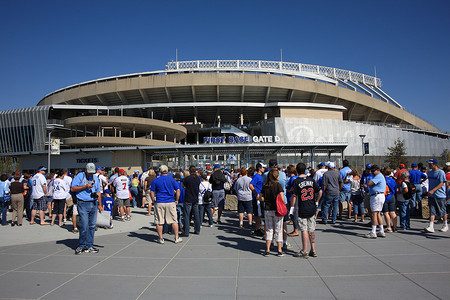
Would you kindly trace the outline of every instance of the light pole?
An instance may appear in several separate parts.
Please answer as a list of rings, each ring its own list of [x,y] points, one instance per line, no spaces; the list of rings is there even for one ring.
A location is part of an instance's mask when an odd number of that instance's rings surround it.
[[[363,169],[365,169],[365,164],[366,166],[365,159],[365,153],[364,142],[364,138],[367,136],[362,134],[358,136],[361,138],[362,144],[362,149],[363,165]]]

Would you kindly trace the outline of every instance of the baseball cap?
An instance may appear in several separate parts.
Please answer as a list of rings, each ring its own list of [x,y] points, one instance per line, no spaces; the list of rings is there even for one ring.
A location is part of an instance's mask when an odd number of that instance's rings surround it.
[[[401,168],[405,168],[405,166],[402,162],[399,166]]]
[[[119,169],[119,174],[122,174],[126,172],[122,169]]]
[[[168,171],[168,166],[164,165],[161,165],[159,168],[159,170],[163,173],[167,173]]]
[[[319,165],[322,167],[325,166],[325,163],[321,162]]]
[[[214,165],[214,169],[219,169],[220,167],[220,165],[216,164]]]
[[[96,168],[94,163],[90,163],[86,164],[86,172],[89,173],[94,173],[96,172]]]
[[[96,166],[96,171],[100,170],[103,171],[104,171],[104,168],[103,168],[99,166],[97,168]]]
[[[332,169],[336,168],[335,167],[335,164],[332,162],[328,162],[328,167]]]
[[[278,163],[276,159],[270,159],[269,162],[269,167],[271,168],[278,165]]]
[[[37,170],[39,171],[37,172],[41,171],[45,171],[48,169],[44,167],[43,167]]]
[[[148,170],[146,167],[143,171],[143,172],[147,172]]]
[[[428,159],[427,163],[432,164],[438,164],[438,163],[437,159],[433,158],[429,160]]]
[[[105,189],[104,192],[105,193],[110,194],[110,190],[109,189]]]
[[[134,170],[134,173],[139,173],[139,170]]]
[[[366,164],[366,169],[371,169],[372,168],[372,164],[371,163],[367,163],[369,164]]]
[[[418,166],[417,163],[412,163],[411,166],[413,168],[417,167]]]

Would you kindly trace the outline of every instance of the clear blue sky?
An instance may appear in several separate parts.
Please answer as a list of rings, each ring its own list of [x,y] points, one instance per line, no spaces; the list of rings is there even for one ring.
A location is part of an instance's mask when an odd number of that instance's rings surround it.
[[[363,1],[187,1],[110,1],[90,0],[64,1],[0,0],[1,45],[0,50],[0,82],[2,110],[34,106],[45,95],[66,86],[98,78],[123,74],[164,69],[167,62],[175,58],[175,49],[178,48],[178,60],[217,59],[247,59],[280,60],[280,48],[283,48],[283,61],[307,63],[346,69],[372,75],[376,65],[377,75],[383,82],[383,89],[411,112],[425,119],[444,131],[450,131],[450,0]]]

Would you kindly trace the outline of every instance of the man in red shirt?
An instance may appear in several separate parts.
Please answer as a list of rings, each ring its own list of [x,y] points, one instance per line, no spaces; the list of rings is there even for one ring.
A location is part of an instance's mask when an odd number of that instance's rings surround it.
[[[405,166],[402,162],[399,166],[399,169],[395,172],[394,176],[393,176],[396,181],[397,185],[397,186],[401,186],[402,181],[401,178],[401,173],[403,172],[407,172],[409,171],[405,169]]]

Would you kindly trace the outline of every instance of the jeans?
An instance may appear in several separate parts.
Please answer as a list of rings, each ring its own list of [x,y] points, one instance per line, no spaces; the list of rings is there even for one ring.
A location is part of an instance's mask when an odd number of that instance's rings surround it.
[[[332,215],[332,223],[335,223],[337,218],[338,209],[339,203],[339,195],[337,196],[330,196],[326,194],[322,206],[323,204],[322,215],[322,221],[326,223],[327,221],[327,215],[331,205],[333,210]]]
[[[94,236],[96,224],[97,214],[97,201],[84,201],[78,200],[77,206],[79,218],[79,222],[78,226],[79,232],[79,243],[78,247],[85,249],[88,248],[93,247]]]
[[[7,224],[6,220],[7,216],[7,210],[9,205],[7,204],[10,202],[4,202],[2,197],[1,199],[0,197],[0,205],[1,221],[1,225],[5,225]]]
[[[360,195],[352,195],[351,198],[353,205],[354,214],[357,215],[357,214],[361,215],[365,214],[364,208],[364,204],[363,197]]]
[[[208,216],[209,221],[209,225],[213,225],[213,218],[211,208],[212,205],[210,201],[209,203],[199,205],[199,212],[201,223],[203,219],[203,214],[205,209]]]
[[[136,207],[137,203],[137,198],[139,194],[138,188],[136,187],[131,187],[130,190],[130,192],[132,196],[132,203],[133,207]]]
[[[410,209],[409,204],[410,206],[410,200],[405,200],[407,201],[398,201],[399,212],[400,216],[400,226],[403,230],[404,229],[410,228]]]
[[[415,194],[413,195],[409,202],[410,202],[411,212],[414,216],[415,215],[418,213],[418,209],[416,209],[416,205],[419,209],[421,208],[422,194],[422,188],[421,184],[415,184],[416,190]]]
[[[190,229],[191,211],[193,211],[194,219],[194,231],[195,233],[199,233],[201,224],[199,210],[199,206],[197,203],[193,203],[185,202],[184,205],[184,228],[183,230],[185,235],[189,235]]]

